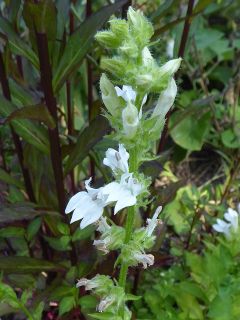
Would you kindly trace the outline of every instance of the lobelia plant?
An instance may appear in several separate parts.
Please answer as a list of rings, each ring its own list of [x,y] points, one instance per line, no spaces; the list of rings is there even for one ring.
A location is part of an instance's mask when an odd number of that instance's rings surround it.
[[[134,300],[138,298],[125,292],[128,268],[140,264],[145,268],[154,264],[154,255],[145,253],[153,246],[155,239],[154,231],[159,222],[158,217],[162,207],[158,208],[151,219],[147,219],[146,226],[138,229],[134,228],[135,219],[140,207],[144,208],[151,200],[148,188],[151,183],[151,179],[140,172],[139,167],[143,162],[154,159],[154,143],[159,137],[164,125],[165,116],[173,104],[177,93],[177,87],[173,76],[180,66],[181,58],[171,60],[160,67],[149,51],[150,41],[153,34],[153,27],[143,15],[130,7],[127,14],[127,20],[113,18],[109,22],[111,29],[97,33],[96,40],[104,47],[114,53],[113,57],[104,57],[101,62],[101,67],[111,75],[111,81],[106,74],[101,75],[100,86],[103,102],[106,108],[104,115],[109,121],[113,130],[109,137],[120,145],[118,151],[111,148],[107,150],[103,164],[111,168],[114,181],[98,189],[90,187],[91,178],[85,182],[86,190],[75,194],[70,200],[66,208],[66,213],[73,212],[71,223],[81,219],[80,228],[84,228],[89,225],[94,223],[101,236],[92,243],[105,254],[112,250],[117,250],[119,254],[114,266],[120,268],[119,278],[115,279],[102,275],[97,275],[91,279],[79,279],[77,287],[84,286],[86,290],[91,290],[100,300],[97,309],[100,313],[93,314],[92,317],[98,319],[131,319],[131,313],[125,303],[129,300]],[[103,210],[108,206],[114,206],[114,215],[127,207],[126,220],[124,226],[117,226]],[[159,94],[155,107],[151,109],[146,106],[148,94]]]

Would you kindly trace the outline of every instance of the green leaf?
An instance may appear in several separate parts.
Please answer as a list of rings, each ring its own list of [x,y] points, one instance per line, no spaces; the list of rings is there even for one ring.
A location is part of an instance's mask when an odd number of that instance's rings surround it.
[[[34,123],[29,120],[12,120],[11,123],[16,131],[24,140],[33,145],[41,151],[48,154],[49,152],[49,143],[46,130],[35,123]],[[7,117],[13,112],[18,109],[15,105],[0,95],[0,115]]]
[[[2,17],[0,17],[0,29],[1,29],[3,33],[7,35],[11,50],[14,53],[24,57],[29,60],[32,64],[34,66],[38,69],[39,67],[39,63],[38,58],[34,51],[22,40],[14,30],[11,24],[11,23]]]
[[[30,223],[27,228],[27,237],[28,241],[31,241],[35,235],[36,235],[39,230],[41,226],[42,221],[41,217],[37,217],[37,218],[30,222]]]
[[[72,237],[72,241],[75,242],[75,241],[87,239],[91,237],[95,229],[95,227],[91,225],[87,226],[87,227],[83,229],[77,228]]]
[[[18,179],[13,178],[11,175],[1,168],[0,169],[0,180],[8,184],[13,185],[21,189],[22,188],[24,188],[23,183]]]
[[[56,128],[56,124],[53,118],[49,112],[46,106],[42,104],[37,104],[39,105],[29,106],[23,107],[14,111],[9,115],[8,116],[5,121],[8,122],[14,119],[30,119],[44,122],[50,129]]]
[[[23,274],[29,273],[54,271],[63,271],[64,267],[55,263],[50,262],[45,260],[37,259],[28,257],[16,256],[12,256],[14,257],[7,256],[9,257],[0,257],[0,270],[1,270],[5,273],[25,273]]]
[[[56,250],[61,251],[71,250],[71,246],[69,245],[71,240],[70,236],[63,236],[59,238],[53,238],[45,236],[46,237],[44,237],[51,247]]]
[[[0,233],[0,237],[6,238],[11,237],[23,237],[25,235],[25,231],[24,228],[18,227],[8,226],[10,227],[2,228],[1,227]]]
[[[181,116],[181,112],[179,111],[173,114],[170,119],[170,132],[171,136],[175,142],[175,143],[179,145],[183,148],[188,150],[195,151],[201,150],[202,146],[210,128],[210,124],[211,116],[210,112],[207,112],[200,116],[196,115],[189,115],[187,116],[175,125],[173,124],[178,121],[179,116]]]
[[[107,312],[103,312],[105,313],[93,313],[89,315],[94,319],[103,320],[112,320],[112,319],[116,320],[120,320],[123,319],[119,316],[117,316],[113,313]]]
[[[226,130],[221,133],[221,139],[224,145],[228,148],[235,149],[240,147],[240,137],[236,134],[232,128]]]
[[[65,170],[65,174],[67,174],[87,156],[89,152],[99,140],[103,139],[102,138],[106,133],[109,127],[108,121],[102,116],[98,116],[93,120],[91,121],[89,126],[84,129],[82,133],[78,136],[77,142],[72,151],[66,163]]]
[[[85,56],[88,51],[96,33],[103,25],[113,13],[123,6],[126,2],[126,0],[121,0],[116,3],[106,6],[99,10],[98,12],[93,14],[81,24],[77,30],[70,36],[64,51],[58,67],[55,73],[53,80],[53,88],[56,93],[71,75],[81,64]]]
[[[0,300],[1,302],[5,302],[9,304],[11,306],[15,308],[19,308],[19,303],[15,292],[9,285],[2,283],[0,283]]]
[[[72,296],[67,296],[69,297],[64,297],[61,301],[59,305],[59,314],[60,316],[67,312],[71,311],[75,306],[75,298]]]

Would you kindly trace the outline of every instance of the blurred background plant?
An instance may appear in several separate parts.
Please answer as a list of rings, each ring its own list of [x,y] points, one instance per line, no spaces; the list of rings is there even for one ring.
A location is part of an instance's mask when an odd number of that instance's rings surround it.
[[[153,249],[156,260],[153,270],[147,271],[143,277],[139,268],[130,269],[132,283],[128,283],[129,291],[144,297],[132,305],[136,319],[204,319],[237,320],[240,316],[239,272],[235,255],[231,255],[225,243],[219,245],[212,227],[216,217],[221,217],[228,206],[235,207],[239,201],[240,135],[239,77],[240,55],[239,25],[240,1],[176,0],[142,1],[92,1],[46,0],[36,1],[7,0],[1,1],[0,32],[0,79],[1,85],[0,108],[0,166],[0,247],[1,253],[0,316],[4,319],[90,319],[88,315],[97,305],[94,298],[75,288],[75,279],[99,273],[114,275],[114,258],[112,254],[102,257],[92,246],[92,237],[96,229],[90,226],[81,231],[76,223],[69,227],[68,218],[64,213],[66,199],[83,188],[82,180],[92,175],[96,187],[110,180],[110,172],[101,165],[107,147],[115,142],[103,137],[110,130],[105,118],[101,116],[103,106],[99,96],[100,59],[108,53],[94,41],[95,34],[114,13],[117,17],[125,16],[129,4],[140,10],[154,23],[152,55],[162,63],[179,55],[184,58],[178,77],[179,97],[172,112],[167,115],[167,123],[161,140],[155,145],[160,158],[142,165],[142,170],[155,179],[152,189],[155,199],[149,206],[146,212],[141,212],[143,218],[148,218],[158,205],[165,206],[160,216],[164,222],[159,230],[158,243]],[[153,106],[155,99],[154,95],[148,99],[149,109]]]

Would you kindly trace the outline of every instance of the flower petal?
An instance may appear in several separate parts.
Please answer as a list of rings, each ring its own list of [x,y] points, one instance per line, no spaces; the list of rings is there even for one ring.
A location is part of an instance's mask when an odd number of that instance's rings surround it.
[[[75,209],[79,204],[81,202],[85,201],[88,196],[87,192],[83,191],[79,192],[72,197],[69,201],[65,210],[65,213],[69,213]]]
[[[119,197],[119,199],[116,204],[114,210],[114,214],[118,213],[121,209],[132,206],[135,204],[136,204],[136,197],[131,194],[131,193],[124,190]]]
[[[102,216],[103,212],[103,207],[100,207],[95,204],[94,205],[91,210],[90,212],[90,210],[87,212],[86,213],[80,224],[80,228],[83,229],[89,225],[95,222]]]

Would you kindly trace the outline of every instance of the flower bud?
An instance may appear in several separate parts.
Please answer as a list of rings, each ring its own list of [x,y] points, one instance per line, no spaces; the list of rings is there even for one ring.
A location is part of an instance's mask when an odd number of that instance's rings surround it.
[[[120,100],[117,95],[116,91],[113,85],[110,80],[109,80],[105,74],[102,74],[101,78],[100,79],[100,87],[102,95],[102,99],[104,103],[104,104],[111,115],[116,116],[119,114],[119,109],[121,106]]]
[[[126,20],[118,19],[113,19],[109,21],[110,25],[110,28],[113,33],[118,37],[119,41],[121,41],[125,40],[128,36],[129,29],[128,24]]]
[[[129,137],[127,138],[132,138],[136,133],[138,127],[139,121],[138,109],[130,102],[126,105],[128,106],[122,111],[122,117],[124,133]]]
[[[113,32],[109,31],[101,31],[96,34],[95,39],[102,45],[107,48],[115,49],[119,47],[121,44],[121,39],[116,36]]]
[[[144,47],[144,49],[142,51],[142,57],[143,65],[149,67],[153,67],[155,63],[155,61],[152,56],[148,48],[149,47]]]
[[[125,74],[126,68],[126,62],[118,58],[102,58],[101,61],[100,66],[101,64],[101,68],[109,72],[115,76],[119,78],[123,78]]]
[[[180,66],[182,59],[183,58],[176,58],[178,59],[173,59],[164,64],[161,68],[160,66],[159,73],[162,75],[167,73],[168,74],[170,75],[168,76],[173,76],[174,73],[176,73]]]
[[[151,84],[153,80],[153,78],[151,74],[140,74],[136,76],[136,84],[139,86],[141,86],[145,88],[145,89],[151,87]]]
[[[148,43],[154,32],[152,24],[148,22],[148,20],[144,17],[143,13],[139,11],[135,11],[132,7],[129,7],[127,15],[130,26],[130,29],[136,41],[138,46],[142,48]]]
[[[167,87],[160,95],[156,106],[152,114],[152,117],[154,117],[158,116],[159,117],[159,121],[163,121],[164,120],[167,113],[172,106],[174,102],[177,92],[177,88],[175,80],[172,77]]]

